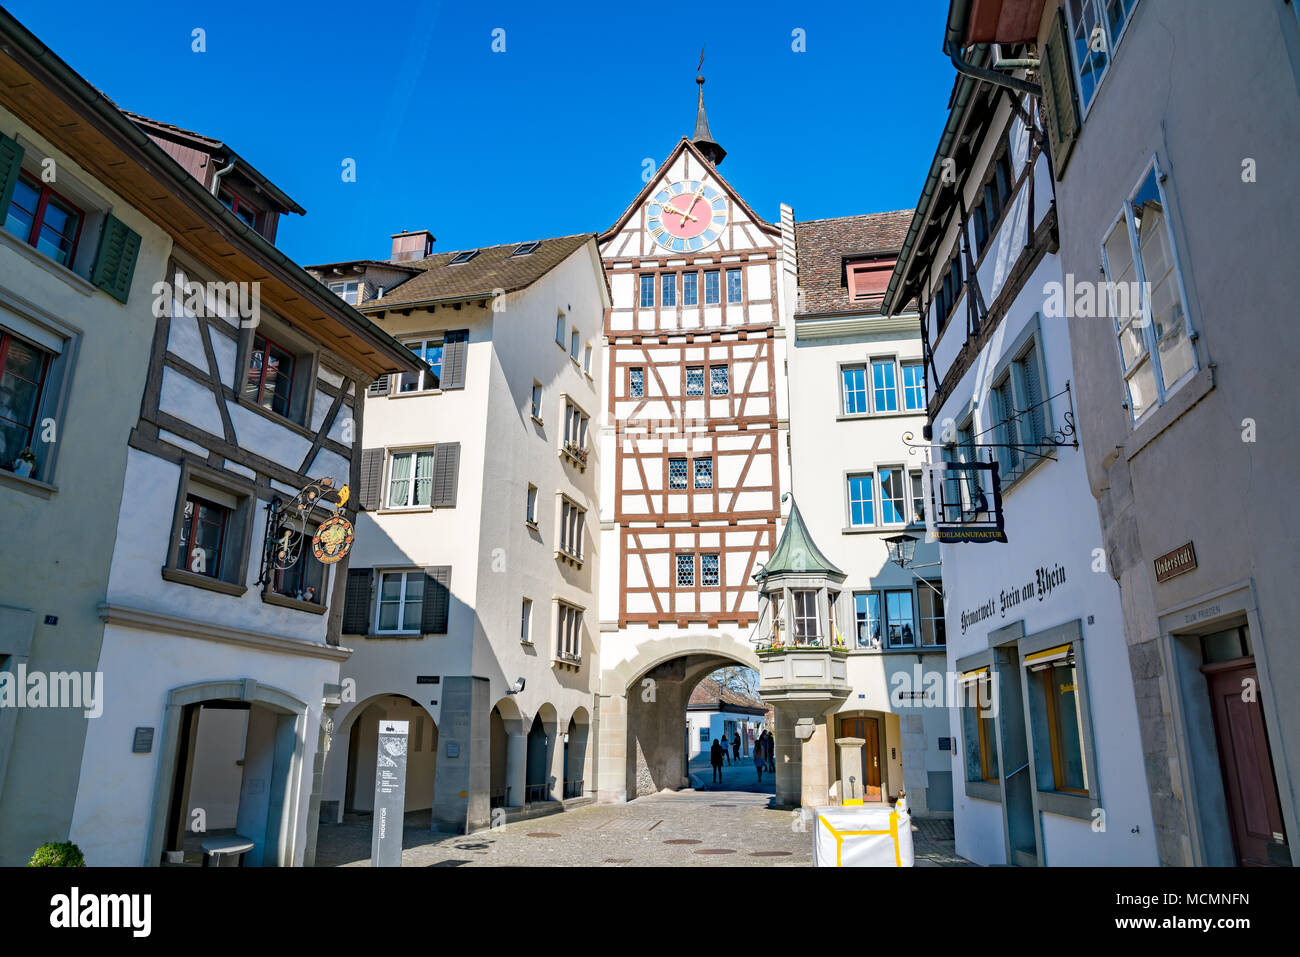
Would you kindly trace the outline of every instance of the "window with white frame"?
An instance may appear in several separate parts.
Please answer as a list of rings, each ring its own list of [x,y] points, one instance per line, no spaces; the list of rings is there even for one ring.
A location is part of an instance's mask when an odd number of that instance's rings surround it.
[[[850,474],[847,479],[850,523],[850,527],[866,527],[874,524],[874,505],[873,496],[874,476],[870,473]]]
[[[704,272],[705,290],[705,305],[715,305],[720,303],[720,276],[718,270],[709,270]]]
[[[946,645],[946,636],[942,587],[940,582],[926,579],[927,584],[920,584],[917,590],[921,640],[921,646],[931,646]]]
[[[676,557],[676,583],[678,587],[693,587],[695,583],[695,554],[679,553]]]
[[[868,398],[866,382],[866,365],[847,365],[841,368],[843,407],[844,414],[859,414],[868,412]]]
[[[566,497],[561,497],[559,549],[562,553],[575,560],[583,560],[583,538],[586,510]]]
[[[349,281],[330,283],[328,288],[334,293],[350,305],[357,305],[360,301],[362,283],[358,281]]]
[[[531,600],[525,597],[522,601],[521,624],[520,641],[525,644],[532,644],[531,628],[532,626],[532,610],[533,604]]]
[[[913,592],[909,590],[886,590],[885,595],[886,627],[888,647],[911,647],[915,645]]]
[[[428,449],[392,453],[390,459],[388,493],[388,508],[426,507],[431,505],[433,480],[434,450]]]
[[[924,371],[922,364],[918,363],[902,363],[901,368],[903,385],[904,405],[905,410],[912,411],[924,411],[926,407],[926,393]]]
[[[407,372],[401,373],[398,378],[398,393],[404,393],[435,390],[440,387],[444,346],[443,338],[423,339],[405,342],[406,347],[424,362],[427,367],[416,373]]]
[[[905,506],[907,492],[905,487],[906,473],[902,467],[890,466],[879,468],[879,477],[881,504],[881,524],[907,523],[907,512]]]
[[[880,611],[880,596],[878,592],[854,592],[855,629],[857,646],[861,648],[880,648],[882,640],[882,621]]]
[[[559,658],[575,662],[580,659],[581,645],[581,626],[583,613],[582,609],[563,601],[557,601],[556,654]]]
[[[713,461],[711,457],[699,457],[694,460],[694,488],[699,489],[713,489]]]
[[[729,367],[724,364],[710,366],[710,393],[714,396],[724,396],[729,394]]]
[[[1140,421],[1151,409],[1159,406],[1197,371],[1198,363],[1193,344],[1194,338],[1184,304],[1182,281],[1158,165],[1153,161],[1124,206],[1120,216],[1101,245],[1132,423]]]
[[[376,633],[419,633],[421,626],[425,579],[423,570],[381,572],[377,594]]]
[[[686,396],[704,396],[704,366],[692,366],[686,368]]]
[[[666,273],[661,275],[660,279],[661,291],[661,304],[666,307],[676,307],[677,299],[676,273]]]
[[[726,275],[727,302],[730,304],[738,304],[742,302],[742,279],[740,269],[727,269]]]
[[[706,587],[713,587],[719,585],[720,580],[719,573],[719,553],[705,553],[700,555],[701,563],[701,584]]]
[[[815,590],[802,589],[792,591],[794,635],[797,643],[803,644],[808,643],[819,636],[818,611],[818,595]]]
[[[652,274],[642,274],[639,278],[639,304],[641,308],[652,308],[655,304],[655,276]]]
[[[895,373],[895,363],[893,359],[876,359],[871,362],[874,412],[890,412],[897,411],[898,401]]]
[[[1129,16],[1137,0],[1068,0],[1066,7],[1068,11],[1075,76],[1079,91],[1081,109],[1087,110],[1108,68],[1113,51],[1123,32]]]
[[[698,280],[699,274],[695,272],[682,273],[682,304],[685,306],[693,306],[698,305]]]
[[[526,524],[535,527],[537,523],[536,510],[538,488],[530,483],[527,487],[526,506]]]
[[[688,476],[687,459],[683,457],[676,457],[668,459],[668,482],[670,490],[685,490],[688,486]]]

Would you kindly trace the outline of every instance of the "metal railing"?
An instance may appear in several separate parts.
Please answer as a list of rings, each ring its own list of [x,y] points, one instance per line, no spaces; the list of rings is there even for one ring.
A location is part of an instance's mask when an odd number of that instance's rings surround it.
[[[506,787],[490,791],[489,798],[489,804],[490,808],[494,808],[507,806],[509,797],[510,787]]]
[[[549,785],[543,784],[528,785],[525,789],[525,804],[529,804],[538,803],[550,800],[549,791]]]
[[[564,783],[564,799],[580,797],[584,794],[584,782],[581,778],[576,780],[566,780]]]

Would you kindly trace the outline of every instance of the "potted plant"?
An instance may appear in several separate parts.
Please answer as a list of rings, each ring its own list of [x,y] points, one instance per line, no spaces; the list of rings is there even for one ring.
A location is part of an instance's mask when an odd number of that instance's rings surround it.
[[[28,863],[28,867],[85,867],[85,857],[75,843],[69,842],[48,842],[40,846],[34,853]]]
[[[30,448],[28,447],[22,450],[12,464],[13,471],[17,474],[26,477],[31,476],[35,469],[36,463],[36,457]]]

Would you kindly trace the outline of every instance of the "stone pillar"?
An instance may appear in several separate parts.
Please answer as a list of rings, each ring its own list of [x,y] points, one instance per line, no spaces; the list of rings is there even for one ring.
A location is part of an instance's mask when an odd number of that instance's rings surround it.
[[[820,714],[802,716],[794,734],[801,740],[801,802],[805,808],[828,804],[830,800],[832,745],[826,719]]]
[[[928,786],[928,773],[925,765],[926,753],[926,741],[922,715],[905,713],[900,715],[900,741],[902,762],[903,782],[910,811],[914,815],[924,816],[927,811],[926,793]]]
[[[842,737],[834,740],[839,753],[839,766],[838,791],[841,802],[852,799],[862,800],[864,793],[863,747],[866,739],[853,737]]]
[[[628,752],[627,703],[624,694],[611,695],[597,695],[597,702],[600,719],[597,729],[596,796],[599,803],[623,802],[627,800],[627,760]]]
[[[507,789],[507,807],[521,807],[525,804],[527,761],[527,734],[522,731],[513,731],[507,733],[505,785]]]
[[[327,757],[333,744],[333,737],[336,727],[334,717],[336,709],[341,703],[341,685],[326,683],[323,690],[321,717],[318,727],[317,746],[313,758],[311,784],[307,822],[307,831],[303,862],[304,867],[314,867],[319,826],[323,817],[328,817],[332,823],[341,816],[341,802],[334,802],[334,807],[329,808],[327,813],[322,812],[322,795]],[[342,759],[346,762],[346,745]]]
[[[490,716],[489,683],[487,679],[470,676],[446,676],[443,681],[441,716],[438,738],[439,752],[435,777],[432,822],[434,829],[448,829],[458,833],[468,833],[488,826],[490,822]]]
[[[797,715],[778,706],[774,713],[773,741],[775,745],[775,804],[781,807],[795,807],[800,805],[802,743],[794,737],[794,728]]]
[[[548,796],[550,800],[562,801],[564,797],[563,789],[566,770],[564,756],[565,752],[564,731],[558,727],[558,719],[553,723],[544,725],[548,740],[547,773]]]

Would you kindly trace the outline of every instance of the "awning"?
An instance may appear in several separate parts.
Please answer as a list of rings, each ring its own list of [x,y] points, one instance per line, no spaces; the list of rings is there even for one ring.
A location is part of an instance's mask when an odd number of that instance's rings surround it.
[[[968,671],[962,673],[957,681],[959,685],[968,684],[978,680],[989,672],[989,666],[983,666],[978,668]]]
[[[1072,645],[1068,643],[1028,655],[1025,659],[1025,665],[1030,667],[1034,670],[1038,670],[1053,662],[1072,657]]]

